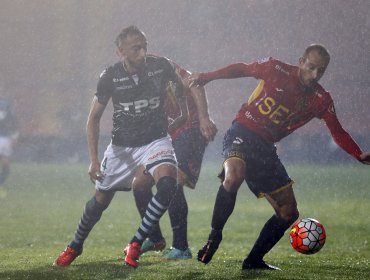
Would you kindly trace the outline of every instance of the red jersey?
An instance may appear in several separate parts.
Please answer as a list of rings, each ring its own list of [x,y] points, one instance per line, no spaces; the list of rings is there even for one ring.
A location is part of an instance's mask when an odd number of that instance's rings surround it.
[[[171,138],[174,139],[180,134],[187,129],[195,127],[199,127],[199,118],[197,108],[194,100],[191,95],[189,90],[185,90],[186,101],[188,106],[189,114],[188,118],[185,124],[180,127],[171,133],[170,134]],[[170,84],[167,90],[166,108],[166,112],[169,118],[176,119],[180,114],[180,110],[178,105],[176,101],[176,97],[173,89]],[[184,69],[177,65],[176,65],[179,75],[183,78],[190,73]]]
[[[277,142],[308,122],[314,118],[324,119],[334,139],[339,146],[358,159],[361,153],[361,149],[341,126],[336,116],[332,99],[329,93],[323,89],[321,85],[317,84],[310,88],[304,87],[301,83],[298,76],[298,67],[280,61],[272,58],[267,58],[261,61],[249,64],[239,63],[230,65],[217,71],[201,74],[199,79],[206,82],[217,79],[247,77],[253,77],[260,80],[259,84],[247,101],[241,107],[234,120],[241,124],[266,140],[273,142]]]

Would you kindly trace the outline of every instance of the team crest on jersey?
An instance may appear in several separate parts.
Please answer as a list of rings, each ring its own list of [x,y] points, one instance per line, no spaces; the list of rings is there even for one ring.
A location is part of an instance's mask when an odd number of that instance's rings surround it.
[[[257,61],[259,65],[260,64],[261,64],[269,61],[270,57],[267,57],[260,59]]]

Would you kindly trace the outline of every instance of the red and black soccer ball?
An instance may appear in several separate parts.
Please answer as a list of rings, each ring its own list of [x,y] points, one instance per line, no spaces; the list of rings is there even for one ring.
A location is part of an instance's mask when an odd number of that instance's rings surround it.
[[[326,237],[326,233],[324,228],[322,224],[318,221],[314,219],[310,218],[303,218],[295,222],[291,228],[290,233],[290,241],[293,248],[297,251],[303,254],[314,254],[321,250],[325,243]]]

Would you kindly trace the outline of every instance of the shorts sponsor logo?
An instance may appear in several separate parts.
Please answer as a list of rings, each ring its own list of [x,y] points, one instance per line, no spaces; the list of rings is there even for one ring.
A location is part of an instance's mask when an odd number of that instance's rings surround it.
[[[229,157],[234,157],[243,158],[243,154],[240,152],[234,151],[232,151],[228,153],[228,157],[231,158]]]
[[[149,160],[154,160],[160,158],[172,158],[174,153],[173,150],[163,150],[159,152],[158,152],[150,157]]]
[[[240,138],[238,137],[237,136],[233,142],[233,144],[242,144],[243,142],[244,141]]]

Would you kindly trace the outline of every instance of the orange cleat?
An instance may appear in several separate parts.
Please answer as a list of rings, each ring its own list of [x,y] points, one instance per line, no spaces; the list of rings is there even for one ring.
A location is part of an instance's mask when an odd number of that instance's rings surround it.
[[[124,248],[125,260],[125,264],[135,268],[139,267],[138,266],[138,262],[141,250],[141,246],[139,243],[135,242],[132,243],[127,245],[125,249]]]
[[[68,246],[58,257],[55,261],[54,260],[53,266],[58,266],[63,267],[68,266],[81,254],[70,247]]]

